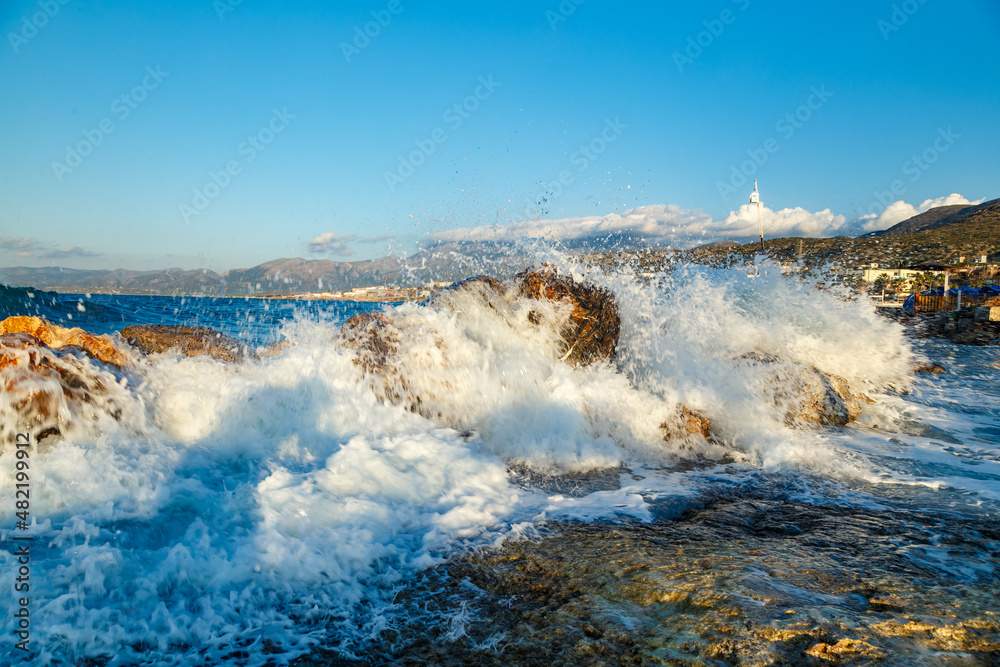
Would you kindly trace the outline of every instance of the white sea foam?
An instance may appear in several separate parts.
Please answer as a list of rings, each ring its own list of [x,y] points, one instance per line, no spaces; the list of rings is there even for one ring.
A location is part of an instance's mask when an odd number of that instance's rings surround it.
[[[393,599],[416,572],[441,562],[468,545],[491,544],[551,519],[654,518],[653,503],[695,495],[710,485],[735,483],[746,470],[788,471],[846,481],[937,484],[971,494],[970,503],[996,497],[997,447],[974,439],[997,424],[987,405],[961,428],[949,403],[962,398],[961,388],[941,389],[939,378],[918,380],[909,398],[882,393],[906,385],[912,353],[898,326],[877,318],[869,306],[810,288],[766,265],[761,275],[688,267],[646,286],[629,276],[592,274],[590,278],[614,291],[623,319],[617,360],[573,369],[558,359],[555,328],[527,326],[524,303],[501,310],[459,294],[447,308],[412,304],[397,308],[392,316],[407,326],[397,367],[431,419],[378,399],[330,322],[299,318],[282,331],[294,343],[276,356],[240,365],[167,354],[150,357],[121,384],[107,387],[121,415],[81,421],[32,455],[32,512],[38,559],[32,565],[33,640],[46,648],[40,663],[117,654],[112,663],[180,664],[230,660],[244,646],[251,664],[263,664],[262,641],[283,661],[320,642],[351,650],[405,616]],[[840,375],[873,398],[857,428],[809,430],[788,422],[766,398],[774,378],[737,359],[751,351]],[[659,424],[675,418],[681,405],[710,417],[717,439],[665,438]],[[0,552],[0,587],[12,591],[15,570],[8,524]],[[583,493],[567,494],[529,480],[568,474],[580,476]],[[4,516],[12,516],[13,466],[3,464],[0,479]],[[950,443],[905,426],[914,421],[955,435]],[[613,488],[586,489],[586,474],[610,475]],[[3,395],[0,408],[15,419],[11,394]],[[9,607],[5,609],[5,633],[13,629]]]

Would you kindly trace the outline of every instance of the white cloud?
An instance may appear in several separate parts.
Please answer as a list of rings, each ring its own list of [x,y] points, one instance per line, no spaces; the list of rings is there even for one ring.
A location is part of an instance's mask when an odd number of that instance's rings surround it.
[[[789,236],[822,237],[835,235],[847,222],[844,215],[835,215],[828,209],[816,212],[810,212],[800,207],[782,209],[777,211],[761,206],[761,222],[767,237]],[[731,236],[737,237],[758,236],[758,228],[756,207],[746,203],[737,211],[730,212],[724,223]]]
[[[325,233],[316,237],[309,242],[308,247],[309,252],[316,254],[324,254],[338,256],[348,256],[352,255],[354,251],[348,246],[348,242],[355,239],[357,235],[351,234],[340,235],[333,233]]]
[[[349,256],[354,254],[354,250],[347,243],[369,244],[393,240],[394,236],[386,235],[371,237],[359,237],[355,234],[338,234],[330,232],[322,234],[311,240],[308,244],[309,252],[315,254],[324,254],[338,256]]]
[[[33,238],[0,236],[0,251],[7,251],[18,257],[32,258],[55,259],[75,257],[100,257],[102,253],[88,251],[78,246],[67,247],[60,249],[52,248],[50,244],[42,243]]]
[[[719,240],[751,240],[758,235],[757,214],[755,206],[744,205],[737,211],[732,211],[724,220],[716,221],[699,209],[684,209],[675,205],[653,205],[635,208],[622,214],[550,220],[531,220],[503,226],[497,225],[455,229],[432,235],[423,242],[426,247],[452,242],[508,242],[538,239],[564,242],[611,246],[617,243],[649,244],[684,248]],[[846,222],[845,216],[832,214],[829,209],[812,213],[801,208],[774,210],[762,206],[761,217],[766,237],[794,235],[801,236],[827,236],[835,234]]]
[[[654,205],[638,207],[622,214],[548,220],[530,220],[507,225],[491,225],[469,228],[457,228],[428,236],[421,245],[428,247],[455,242],[493,242],[508,243],[523,240],[543,240],[608,249],[619,247],[650,245],[686,248],[710,242],[727,240],[747,242],[758,237],[757,206],[745,204],[721,220],[716,220],[699,209],[684,209],[675,205]],[[761,217],[765,238],[796,236],[818,238],[839,235],[854,235],[887,228],[901,221],[935,207],[960,204],[973,205],[986,200],[970,201],[960,194],[954,193],[948,196],[925,200],[917,207],[902,201],[893,203],[879,215],[870,215],[848,222],[844,215],[835,214],[829,209],[811,212],[799,207],[774,210],[762,205]]]
[[[73,246],[60,249],[49,250],[40,256],[48,258],[86,257],[97,257],[102,255],[102,253],[97,253],[86,250],[78,246]]]
[[[916,207],[902,200],[894,202],[885,208],[880,215],[870,214],[861,218],[864,222],[861,229],[865,232],[881,231],[921,213],[936,207],[954,205],[973,205],[981,203],[986,199],[970,201],[958,193],[953,193],[947,196],[926,200]]]

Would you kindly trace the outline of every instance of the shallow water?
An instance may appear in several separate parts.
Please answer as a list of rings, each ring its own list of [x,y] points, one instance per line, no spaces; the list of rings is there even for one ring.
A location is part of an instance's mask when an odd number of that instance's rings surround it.
[[[153,355],[105,386],[119,412],[76,422],[32,452],[32,642],[38,664],[329,664],[329,660],[387,662],[762,664],[823,662],[815,645],[861,641],[840,658],[848,664],[993,664],[999,659],[995,600],[1000,541],[994,527],[1000,502],[1000,371],[995,350],[907,339],[898,325],[880,318],[867,306],[815,291],[767,266],[761,276],[691,267],[647,286],[628,276],[590,275],[615,293],[623,319],[616,362],[575,369],[558,360],[551,330],[524,327],[519,307],[501,313],[470,300],[444,310],[408,303],[393,315],[410,327],[399,368],[434,421],[379,399],[337,339],[339,323],[371,304],[79,296],[34,305],[42,315],[101,334],[136,322],[207,324],[260,346],[286,336],[293,344],[276,356],[238,366],[203,358]],[[785,418],[795,362],[840,375],[874,401],[849,428],[811,428]],[[711,418],[714,439],[667,438],[659,428],[682,404]],[[13,520],[0,527],[0,588],[14,589]],[[13,517],[14,459],[6,442],[0,460],[3,516]],[[909,363],[922,356],[944,364],[948,374],[910,377]],[[751,351],[786,361],[780,374],[738,360]],[[0,417],[16,424],[12,394],[0,397]],[[6,636],[13,630],[13,594],[3,599]],[[9,298],[1,315],[25,314],[26,305]],[[0,650],[5,660],[21,657],[7,642]]]

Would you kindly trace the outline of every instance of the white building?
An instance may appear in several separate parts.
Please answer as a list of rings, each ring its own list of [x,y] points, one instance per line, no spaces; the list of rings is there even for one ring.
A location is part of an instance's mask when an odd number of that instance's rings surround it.
[[[906,285],[911,285],[913,277],[926,272],[910,269],[869,268],[863,270],[862,279],[866,282],[874,282],[883,276],[887,276],[889,280],[898,279],[902,279]],[[944,275],[939,272],[928,272],[937,275]]]

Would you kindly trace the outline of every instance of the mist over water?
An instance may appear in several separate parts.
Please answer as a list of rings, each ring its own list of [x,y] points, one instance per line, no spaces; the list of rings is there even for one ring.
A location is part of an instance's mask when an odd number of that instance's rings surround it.
[[[444,294],[448,307],[405,303],[392,316],[408,326],[397,369],[434,420],[380,399],[376,388],[337,339],[341,322],[370,304],[144,297],[60,297],[37,312],[62,324],[103,334],[137,322],[206,324],[260,346],[284,337],[291,343],[277,355],[239,365],[169,354],[146,357],[118,376],[91,363],[106,392],[87,419],[74,419],[60,436],[45,438],[32,453],[32,632],[40,664],[71,664],[90,657],[110,664],[283,663],[320,648],[348,657],[378,658],[406,648],[407,628],[423,627],[487,653],[504,646],[503,632],[464,633],[477,593],[442,600],[424,588],[426,576],[476,550],[534,539],[554,522],[581,521],[589,528],[684,522],[683,513],[722,497],[798,503],[824,513],[889,511],[965,521],[994,521],[1000,500],[1000,372],[994,352],[930,342],[915,344],[867,304],[817,290],[764,264],[758,274],[685,265],[660,278],[601,273],[550,256],[563,270],[612,290],[623,321],[616,359],[585,367],[571,367],[558,357],[555,327],[527,327],[524,304],[498,308],[464,293]],[[786,417],[802,367],[838,375],[872,400],[851,426],[812,428]],[[985,537],[994,556],[974,559],[939,549],[911,556],[971,585],[996,576],[996,541]],[[714,437],[666,437],[660,425],[672,421],[683,406],[710,418]],[[3,516],[13,516],[14,469],[8,440],[0,457]],[[0,589],[14,590],[13,526],[2,526]],[[911,376],[910,362],[928,356],[950,369],[945,376]],[[0,419],[16,424],[20,388],[0,395]],[[35,314],[11,298],[0,315]],[[7,636],[13,630],[11,596],[2,596]],[[718,595],[745,595],[746,590],[720,580]],[[752,353],[779,360],[766,366],[745,361]],[[558,322],[560,305],[533,305],[553,309],[547,321]],[[5,643],[4,660],[20,657]]]

